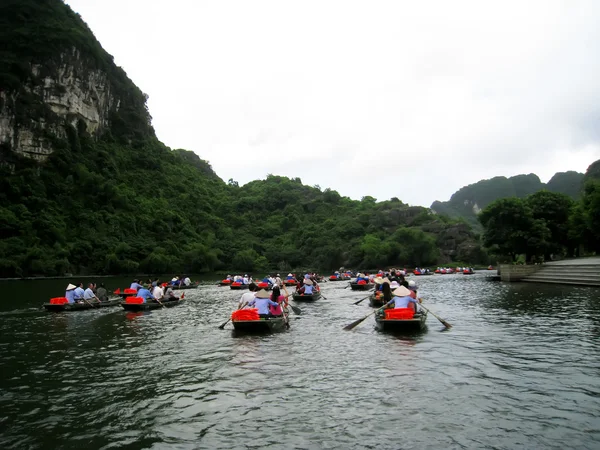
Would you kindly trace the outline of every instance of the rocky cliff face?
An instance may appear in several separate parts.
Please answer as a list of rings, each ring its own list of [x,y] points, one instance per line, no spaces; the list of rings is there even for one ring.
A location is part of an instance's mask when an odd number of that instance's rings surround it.
[[[57,58],[54,66],[35,64],[30,65],[31,76],[29,82],[18,91],[11,92],[5,91],[0,92],[0,145],[7,145],[13,151],[23,156],[43,162],[52,151],[54,140],[66,138],[65,127],[71,125],[77,130],[95,134],[109,126],[109,111],[119,109],[119,103],[112,94],[107,74],[101,70],[89,68],[89,63],[75,47],[68,52],[64,52]]]

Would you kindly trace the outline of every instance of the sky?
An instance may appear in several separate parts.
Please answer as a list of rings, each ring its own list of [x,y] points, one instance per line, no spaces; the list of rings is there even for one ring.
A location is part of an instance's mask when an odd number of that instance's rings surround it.
[[[569,170],[584,172],[600,155],[600,1],[515,1],[287,0],[65,0],[91,27],[98,40],[141,90],[150,96],[148,104],[158,138],[169,147],[190,149],[209,162],[221,179],[246,183],[272,174],[300,178],[304,184],[329,188],[357,200],[368,195],[382,201],[395,196],[412,205],[428,206],[435,200],[445,201],[460,187],[491,177],[535,173],[546,183],[554,173]]]

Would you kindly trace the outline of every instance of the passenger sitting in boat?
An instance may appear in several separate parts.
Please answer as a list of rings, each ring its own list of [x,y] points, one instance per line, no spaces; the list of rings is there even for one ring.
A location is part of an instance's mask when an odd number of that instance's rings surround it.
[[[279,306],[279,304],[269,299],[269,294],[266,290],[262,289],[255,294],[255,298],[251,299],[248,303],[248,306],[256,306],[260,318],[266,318],[270,317],[269,310],[269,306]]]
[[[183,281],[183,283],[185,286],[189,286],[191,285],[191,281],[189,277],[186,276]]]
[[[156,285],[153,290],[152,293],[155,299],[157,299],[162,300],[164,296],[164,292],[163,288],[159,285]],[[173,292],[172,290],[171,288],[171,292]]]
[[[98,288],[97,287],[96,295],[99,300],[99,301],[103,302],[108,301],[108,294],[106,289],[103,283],[102,282]]]
[[[267,283],[271,285],[272,285],[272,282],[269,275],[266,275],[262,280],[263,283]]]
[[[389,280],[387,278],[383,280],[382,285],[381,294],[383,297],[384,302],[388,302],[393,298],[392,291],[391,289]]]
[[[83,283],[80,282],[74,291],[74,300],[77,301],[83,301],[84,296],[85,292],[83,288]]]
[[[249,302],[255,298],[255,293],[258,289],[257,285],[253,282],[252,281],[249,285],[248,290],[250,292],[245,292],[241,297],[238,304],[238,309],[241,309],[246,306]]]
[[[245,274],[243,278],[242,279],[242,284],[246,285],[250,283],[250,280],[248,274]]]
[[[153,295],[150,291],[150,290],[143,287],[141,287],[137,292],[136,296],[141,298],[143,299],[143,303],[147,303],[147,299],[156,299]]]
[[[287,278],[286,276],[286,280],[292,280],[294,279],[294,275],[292,273],[288,273]]]
[[[313,282],[309,279],[305,279],[304,282],[304,286],[301,287],[298,291],[298,293],[305,295],[312,295],[314,290],[313,287]]]
[[[414,299],[418,298],[417,297],[417,291],[418,287],[415,281],[411,280],[409,281],[408,282],[408,288],[411,292],[410,296]]]
[[[363,273],[359,273],[357,276],[356,281],[356,283],[359,283],[361,281],[365,281],[366,284],[368,281],[368,277],[367,279]]]
[[[413,299],[410,295],[410,290],[404,286],[400,286],[399,288],[395,289],[392,293],[394,296],[391,301],[390,307],[399,308],[412,308],[417,313],[417,300]]]
[[[144,287],[140,284],[138,279],[135,279],[131,285],[130,284],[130,289],[134,289],[138,290]]]
[[[89,282],[88,287],[84,292],[83,298],[86,300],[94,300],[99,301],[99,300],[96,296],[93,290],[94,284]]]
[[[176,296],[175,295],[173,290],[171,286],[167,286],[165,291],[163,297],[165,301],[176,300],[180,298]]]
[[[159,283],[159,279],[157,278],[156,278],[152,281],[151,285],[152,283],[152,287],[156,287]]]
[[[285,296],[281,294],[279,286],[274,286],[272,292],[270,299],[278,304],[278,306],[269,306],[269,310],[271,315],[275,317],[279,317],[283,315],[282,303],[286,307],[288,306],[287,299],[290,295],[289,293]]]
[[[69,304],[75,303],[74,292],[74,291],[76,288],[76,286],[72,284],[69,284],[66,289],[65,296]]]
[[[283,282],[280,276],[280,274],[277,274],[275,278],[275,282],[274,285],[276,285],[280,287],[283,285]]]

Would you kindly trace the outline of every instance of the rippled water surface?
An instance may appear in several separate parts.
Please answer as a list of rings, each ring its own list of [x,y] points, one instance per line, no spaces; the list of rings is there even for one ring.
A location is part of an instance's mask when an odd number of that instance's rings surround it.
[[[120,307],[59,314],[48,313],[38,308],[47,298],[61,294],[64,282],[0,282],[4,294],[0,307],[0,449],[52,448],[127,449],[365,448],[390,449],[488,448],[501,449],[528,448],[600,448],[600,291],[591,288],[490,282],[484,274],[431,276],[418,279],[423,304],[455,326],[448,331],[430,314],[426,331],[411,336],[376,332],[372,316],[349,333],[341,327],[371,312],[367,301],[352,305],[366,294],[345,289],[345,282],[323,284],[325,298],[311,304],[299,304],[303,314],[292,317],[289,331],[267,336],[236,336],[229,323],[224,331],[217,329],[236,305],[240,293],[208,283],[185,294],[189,301],[181,306],[139,314],[125,313]],[[24,291],[30,299],[12,303]]]

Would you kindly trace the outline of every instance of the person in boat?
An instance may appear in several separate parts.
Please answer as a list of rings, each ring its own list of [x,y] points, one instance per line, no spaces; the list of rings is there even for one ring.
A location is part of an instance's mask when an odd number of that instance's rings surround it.
[[[278,273],[275,278],[275,285],[281,287],[283,284],[283,282],[281,278],[279,273]]]
[[[130,289],[133,289],[138,290],[144,287],[140,284],[138,279],[135,279],[131,285],[130,284]]]
[[[250,280],[248,274],[245,274],[242,280],[242,284],[246,285],[250,283]]]
[[[85,292],[83,288],[83,283],[80,282],[74,291],[74,300],[77,301],[83,301],[84,296]]]
[[[170,281],[171,286],[179,286],[180,282],[179,281],[179,277],[176,276],[172,278],[171,283]]]
[[[96,296],[93,289],[94,289],[94,285],[93,283],[89,283],[87,289],[85,289],[83,297],[84,300],[88,300],[89,301],[94,300],[99,302],[100,301]]]
[[[99,300],[99,301],[104,302],[108,301],[108,293],[103,283],[101,283],[97,289],[96,291],[96,295]]]
[[[362,273],[358,273],[356,279],[356,281],[357,285],[360,281],[364,281],[364,283],[365,284],[369,282],[368,278]],[[359,283],[362,284],[363,284],[363,283]]]
[[[274,286],[271,295],[270,299],[278,304],[278,306],[269,306],[270,315],[274,317],[279,317],[283,316],[283,310],[282,305],[287,308],[288,302],[287,300],[290,294],[289,293],[285,296],[281,294],[279,286]]]
[[[191,281],[189,277],[187,276],[186,275],[183,281],[183,283],[185,286],[189,286],[191,285]]]
[[[155,299],[157,299],[162,300],[164,296],[164,290],[161,285],[157,283],[157,285],[155,285],[152,291],[152,293]]]
[[[175,297],[174,291],[171,286],[166,285],[163,297],[165,301],[177,300],[180,298],[176,296]]]
[[[262,289],[255,293],[255,297],[248,302],[248,306],[256,306],[260,318],[267,318],[271,317],[269,309],[269,306],[279,306],[279,304],[269,299],[270,295],[266,290]]]
[[[286,280],[294,280],[295,278],[293,274],[292,273],[288,273],[287,278],[286,276]]]
[[[68,303],[72,304],[75,303],[74,292],[74,291],[76,288],[76,286],[72,284],[68,284],[67,288],[66,289],[65,296],[67,299]]]
[[[144,288],[146,287],[141,287],[137,292],[137,297],[141,297],[142,298],[144,303],[145,303],[150,299],[155,300],[155,298],[148,288]],[[151,288],[151,284],[147,287]]]
[[[248,291],[243,294],[240,299],[238,305],[238,309],[241,309],[245,307],[249,302],[255,298],[255,293],[258,289],[257,285],[253,282],[250,282],[249,286],[248,287]]]
[[[266,283],[272,286],[272,281],[270,275],[266,275],[262,280],[263,283]]]
[[[411,291],[404,286],[400,286],[392,292],[393,296],[390,305],[387,306],[387,308],[412,308],[416,313],[418,310],[418,301],[410,296]]]
[[[418,287],[415,281],[411,280],[408,282],[407,288],[411,291],[411,294],[410,294],[413,299],[417,299],[417,293]]]
[[[383,297],[384,302],[389,302],[393,297],[389,279],[385,278],[382,282],[381,287],[382,285],[381,294]]]
[[[298,294],[299,293],[303,295],[312,295],[314,292],[314,288],[312,280],[308,279],[305,279],[303,283],[305,284],[298,290]]]

